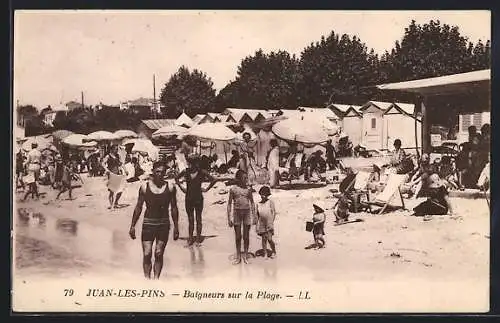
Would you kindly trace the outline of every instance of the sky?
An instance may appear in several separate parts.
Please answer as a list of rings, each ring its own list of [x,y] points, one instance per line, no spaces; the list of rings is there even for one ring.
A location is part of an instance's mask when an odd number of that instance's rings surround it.
[[[490,13],[486,11],[233,11],[86,11],[67,10],[63,11],[16,11],[14,19],[14,103],[19,99],[19,104],[32,104],[41,108],[51,105],[56,106],[71,100],[80,101],[82,90],[86,104],[118,104],[122,101],[153,96],[153,74],[156,74],[156,92],[157,98],[162,87],[181,65],[201,70],[211,78],[217,91],[236,78],[237,68],[243,58],[253,54],[260,48],[268,52],[282,49],[299,56],[303,48],[334,31],[360,37],[365,44],[380,54],[393,48],[395,41],[403,39],[404,29],[413,19],[422,24],[438,18],[442,23],[458,26],[461,34],[473,42],[490,39],[491,26]]]

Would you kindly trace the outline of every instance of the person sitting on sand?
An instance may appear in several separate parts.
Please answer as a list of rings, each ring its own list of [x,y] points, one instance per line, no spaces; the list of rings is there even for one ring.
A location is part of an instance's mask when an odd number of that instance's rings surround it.
[[[255,214],[255,207],[252,193],[252,189],[247,186],[247,174],[241,170],[238,170],[235,175],[236,185],[230,188],[227,207],[228,227],[234,227],[236,252],[236,258],[233,264],[240,264],[242,259],[241,250],[242,228],[243,230],[243,237],[244,247],[243,260],[246,265],[248,263],[249,235],[251,225],[256,223]]]
[[[228,168],[236,168],[238,165],[240,157],[239,152],[236,150],[232,150],[231,152],[232,156],[228,162],[227,165]]]
[[[310,178],[316,178],[323,179],[325,178],[324,174],[326,171],[327,166],[326,162],[322,157],[323,152],[321,150],[317,150],[309,157],[306,163],[307,165],[308,172],[307,177]]]
[[[457,173],[454,165],[450,156],[443,156],[441,160],[441,162],[439,166],[439,176],[444,180],[446,185],[450,188],[457,189],[459,188],[457,175],[455,174]]]
[[[433,215],[444,215],[449,213],[451,216],[453,213],[452,205],[448,196],[448,192],[446,186],[440,178],[438,174],[432,174],[429,178],[429,184],[427,188],[426,193],[428,199],[416,206],[413,210],[415,216],[423,216],[427,217]],[[427,218],[423,219],[426,220]]]
[[[336,208],[334,210],[334,214],[336,219],[335,223],[340,224],[344,223],[348,221],[350,200],[343,194],[344,195],[341,195],[338,201]]]
[[[269,186],[262,186],[259,191],[259,195],[262,197],[260,202],[256,204],[257,224],[256,229],[257,233],[262,239],[262,248],[264,253],[264,257],[267,259],[268,256],[267,251],[267,243],[268,241],[272,251],[270,258],[274,258],[276,255],[276,251],[275,244],[273,240],[274,230],[274,224],[276,213],[274,201],[270,198],[271,192]]]
[[[324,229],[324,225],[326,220],[326,216],[324,212],[324,208],[319,201],[313,204],[314,211],[313,216],[313,227],[312,231],[315,243],[314,249],[324,248],[326,243],[324,237],[325,234]]]

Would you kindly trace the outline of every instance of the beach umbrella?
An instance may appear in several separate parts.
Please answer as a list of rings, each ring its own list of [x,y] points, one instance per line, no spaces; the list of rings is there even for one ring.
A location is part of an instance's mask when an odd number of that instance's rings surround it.
[[[148,139],[133,139],[133,142],[132,140],[127,143],[127,145],[129,144],[133,144],[132,150],[131,151],[133,152],[146,153],[154,160],[158,159],[159,152],[159,148],[152,144],[152,142]]]
[[[47,148],[51,145],[51,141],[48,139],[44,137],[40,136],[36,136],[34,137],[30,137],[26,138],[26,139],[22,145],[22,149],[25,151],[30,151],[32,148],[32,144],[34,143],[38,144],[38,145],[37,149],[41,151]]]
[[[188,131],[188,129],[184,127],[176,125],[168,125],[159,129],[152,134],[153,139],[162,138],[169,138],[174,136],[178,136],[186,134]]]
[[[292,141],[307,144],[316,144],[326,142],[328,139],[328,132],[323,125],[322,120],[313,120],[316,118],[307,118],[303,116],[295,118],[290,118],[276,123],[272,128],[272,132],[279,138],[288,141]]]
[[[199,140],[229,141],[236,139],[236,134],[230,129],[222,123],[205,123],[203,124],[194,125],[192,128],[190,128],[187,134]]]
[[[92,147],[96,145],[96,141],[89,140],[88,136],[80,134],[73,134],[69,136],[65,138],[64,138],[62,142],[67,145],[73,147]]]
[[[73,134],[73,132],[68,130],[56,130],[58,131],[54,131],[52,134],[53,137],[58,140],[62,140],[72,134]]]
[[[138,136],[134,131],[130,130],[117,130],[119,131],[115,131],[114,134],[115,136],[121,139],[128,138],[137,138]]]
[[[119,139],[116,135],[110,132],[106,131],[95,131],[97,132],[93,132],[88,135],[87,136],[86,140],[95,141],[110,141]]]

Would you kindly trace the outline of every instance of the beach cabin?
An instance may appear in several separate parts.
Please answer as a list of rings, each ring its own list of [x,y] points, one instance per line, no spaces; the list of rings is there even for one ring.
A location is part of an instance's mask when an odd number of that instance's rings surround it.
[[[152,138],[152,134],[159,129],[165,126],[171,125],[175,125],[176,119],[148,119],[146,120],[141,120],[141,122],[138,126],[136,130],[136,133],[142,138],[146,138],[150,139]]]
[[[176,120],[175,124],[179,126],[187,127],[191,127],[194,124],[192,120],[188,115],[183,112]]]
[[[416,136],[415,133],[415,116],[414,118],[415,104],[401,103],[395,102],[383,113],[383,135],[382,150],[393,150],[393,143],[395,139],[400,139],[402,143],[402,148],[407,149],[421,147],[421,134],[422,127],[421,120],[421,116],[417,114],[416,121]]]
[[[363,116],[360,110],[362,106],[349,106],[345,112],[341,122],[341,127],[343,132],[349,136],[349,139],[352,143],[354,147],[362,143],[363,123]]]
[[[220,117],[220,114],[218,113],[214,113],[210,112],[206,114],[209,115],[212,119],[214,121],[211,121],[215,123],[219,122],[223,122],[222,121]]]
[[[383,149],[383,132],[384,124],[383,120],[385,111],[393,104],[389,102],[369,101],[361,107],[360,111],[363,115],[362,120],[362,134],[361,141],[364,146],[368,149],[372,149],[379,150]]]
[[[338,119],[342,120],[344,117],[344,116],[347,111],[351,106],[352,105],[346,104],[342,104],[334,103],[329,105],[328,104],[327,108],[334,112]]]

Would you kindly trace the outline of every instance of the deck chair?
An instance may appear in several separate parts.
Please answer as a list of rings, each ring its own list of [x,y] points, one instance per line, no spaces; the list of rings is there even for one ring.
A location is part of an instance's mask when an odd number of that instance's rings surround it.
[[[371,205],[361,201],[362,196],[366,198],[366,202],[370,200],[368,185],[369,182],[372,178],[372,174],[368,172],[364,171],[360,171],[356,174],[355,181],[353,186],[354,192],[354,197],[355,203],[353,207],[355,212],[362,210],[366,210],[371,211]]]
[[[404,182],[407,176],[398,174],[390,174],[387,180],[386,186],[383,191],[378,194],[373,201],[369,201],[368,203],[370,206],[379,206],[380,208],[378,215],[382,214],[387,208],[388,206],[397,207],[395,208],[406,210],[403,198],[400,189],[400,187]],[[394,199],[399,199],[401,205],[396,204]]]

